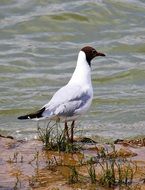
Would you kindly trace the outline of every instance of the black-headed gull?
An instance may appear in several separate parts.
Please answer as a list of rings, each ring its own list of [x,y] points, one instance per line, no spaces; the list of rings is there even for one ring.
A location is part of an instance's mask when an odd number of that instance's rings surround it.
[[[89,108],[91,104],[93,97],[93,91],[91,79],[91,60],[96,57],[99,56],[105,56],[105,54],[98,52],[93,48],[89,46],[85,46],[87,47],[82,48],[78,55],[78,58],[76,67],[72,76],[69,82],[64,86],[57,91],[53,96],[50,101],[46,104],[39,110],[33,113],[18,117],[18,119],[30,119],[37,120],[46,119],[51,120],[60,121],[65,123],[65,130],[68,137],[69,138],[67,121],[72,121],[71,126],[71,142],[73,142],[73,133],[74,123],[77,118],[86,112]]]

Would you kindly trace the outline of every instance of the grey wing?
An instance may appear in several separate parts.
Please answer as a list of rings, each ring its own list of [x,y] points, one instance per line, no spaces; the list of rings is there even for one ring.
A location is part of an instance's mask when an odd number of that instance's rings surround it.
[[[67,117],[70,117],[81,113],[86,104],[88,103],[91,98],[91,97],[87,92],[83,92],[85,93],[79,94],[81,95],[74,98],[69,100],[69,101],[62,104],[57,107],[54,113],[55,113],[55,115]]]
[[[64,116],[68,117],[73,115],[85,105],[91,98],[92,94],[87,91],[83,91],[81,86],[77,85],[73,86],[68,86],[66,85],[56,92],[48,104],[45,105],[45,110],[43,114],[44,117],[51,116],[59,115],[60,116]]]

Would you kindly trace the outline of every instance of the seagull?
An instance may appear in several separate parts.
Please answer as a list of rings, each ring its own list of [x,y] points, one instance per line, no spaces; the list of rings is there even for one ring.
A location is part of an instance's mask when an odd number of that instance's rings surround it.
[[[28,119],[40,121],[38,120],[51,120],[63,122],[64,124],[65,133],[68,139],[73,143],[73,131],[75,123],[76,120],[82,115],[86,113],[90,106],[93,98],[93,91],[91,79],[91,62],[93,58],[100,56],[105,56],[105,54],[96,51],[93,47],[87,46],[81,49],[78,55],[77,64],[71,78],[68,83],[57,91],[53,96],[50,101],[37,111],[36,112],[21,116],[18,117],[18,119],[23,120]],[[68,126],[68,122],[70,122],[71,120],[71,135],[69,138]]]

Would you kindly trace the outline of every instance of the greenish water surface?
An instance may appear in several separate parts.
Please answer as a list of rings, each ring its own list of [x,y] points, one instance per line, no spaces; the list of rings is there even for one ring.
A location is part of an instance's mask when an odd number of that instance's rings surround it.
[[[78,53],[83,46],[90,45],[103,52],[107,55],[105,58],[99,58],[94,60],[92,66],[92,78],[94,90],[94,99],[90,111],[81,120],[79,127],[83,130],[85,135],[92,136],[100,136],[104,138],[113,138],[113,139],[139,135],[145,135],[145,0],[92,0],[60,1],[56,0],[52,1],[40,0],[31,1],[27,0],[0,0],[0,105],[0,132],[16,136],[18,138],[33,138],[36,134],[36,123],[31,121],[25,122],[17,120],[17,116],[39,109],[43,104],[47,103],[55,91],[67,83],[75,67]]]

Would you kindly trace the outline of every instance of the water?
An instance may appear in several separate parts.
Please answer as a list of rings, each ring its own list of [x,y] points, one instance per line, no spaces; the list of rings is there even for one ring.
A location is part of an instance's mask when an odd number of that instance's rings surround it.
[[[5,133],[13,135],[19,138],[33,138],[36,133],[36,123],[29,121],[25,122],[17,120],[17,116],[33,111],[39,108],[48,101],[56,90],[65,84],[69,79],[75,67],[78,52],[84,45],[90,45],[108,55],[104,58],[99,58],[94,60],[92,66],[92,78],[94,90],[94,99],[90,111],[81,120],[80,128],[83,129],[85,134],[91,136],[97,136],[114,139],[145,134],[145,35],[145,0],[108,0],[62,1],[54,0],[56,1],[37,0],[33,1],[25,0],[0,0],[0,84],[1,88],[0,99],[1,104],[0,113],[0,133]]]

